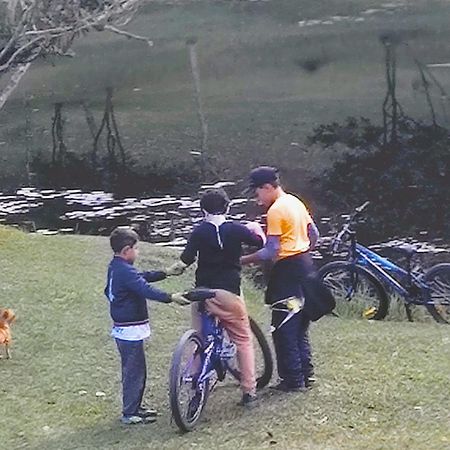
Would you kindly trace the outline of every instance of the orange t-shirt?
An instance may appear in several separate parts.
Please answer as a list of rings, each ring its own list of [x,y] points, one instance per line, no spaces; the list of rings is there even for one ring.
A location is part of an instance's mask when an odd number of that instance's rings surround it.
[[[305,252],[310,248],[310,242],[307,230],[308,224],[313,222],[309,213],[302,201],[293,195],[284,193],[272,204],[267,213],[267,235],[280,236],[280,249],[278,259],[280,259]]]

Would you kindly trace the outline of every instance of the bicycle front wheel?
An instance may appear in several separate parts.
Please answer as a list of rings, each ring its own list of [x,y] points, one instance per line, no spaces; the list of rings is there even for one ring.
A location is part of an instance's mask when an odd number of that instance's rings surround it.
[[[172,415],[178,427],[183,431],[191,431],[199,421],[204,407],[205,407],[209,391],[209,385],[208,380],[202,383],[198,383],[198,378],[202,368],[202,364],[203,344],[201,336],[194,330],[187,330],[181,338],[173,354],[170,370],[169,381],[169,392]]]
[[[319,276],[334,295],[336,302],[336,306],[335,311],[339,316],[364,318],[372,320],[381,320],[385,318],[388,312],[389,306],[389,298],[383,286],[372,273],[363,267],[356,265],[356,266],[344,261],[337,261],[325,264],[319,271]]]
[[[249,316],[250,325],[253,336],[253,343],[255,351],[255,364],[257,389],[260,389],[264,387],[270,382],[273,371],[273,362],[271,350],[267,340],[263,332],[256,322]],[[241,373],[238,367],[236,356],[230,360],[226,360],[227,369],[234,378],[240,381],[241,377]]]
[[[450,323],[450,263],[442,263],[434,266],[428,271],[425,273],[424,280],[428,284],[430,296],[426,304],[426,308],[435,320],[440,323]]]

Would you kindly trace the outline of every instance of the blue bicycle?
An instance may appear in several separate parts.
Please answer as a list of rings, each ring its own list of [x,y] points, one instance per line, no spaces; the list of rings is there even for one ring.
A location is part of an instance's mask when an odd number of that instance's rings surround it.
[[[389,293],[394,292],[403,300],[408,320],[413,321],[411,310],[412,305],[424,306],[434,319],[440,323],[450,323],[450,263],[443,263],[435,265],[425,272],[418,270],[412,270],[411,260],[415,252],[411,246],[404,246],[397,248],[406,255],[406,269],[401,268],[387,259],[372,251],[357,242],[356,233],[353,228],[363,211],[370,203],[366,202],[355,210],[349,217],[338,234],[333,240],[332,247],[333,253],[337,252],[342,243],[350,243],[346,259],[326,263],[319,271],[319,275],[334,295],[337,304],[336,311],[338,315],[365,317],[374,320],[381,320],[385,318],[388,312],[390,302]]]
[[[217,319],[206,311],[204,301],[215,296],[214,291],[206,289],[196,289],[185,294],[190,301],[200,301],[199,309],[201,313],[202,327],[202,334],[193,329],[186,331],[179,341],[173,354],[170,371],[170,386],[169,393],[172,416],[182,432],[191,431],[199,421],[210,392],[218,381],[223,381],[228,372],[236,379],[240,381],[240,374],[236,359],[236,345],[230,341],[226,332]],[[257,324],[250,317],[250,324],[254,339],[256,362],[257,388],[261,388],[267,385],[272,377],[273,367],[273,361],[269,345],[263,333]]]

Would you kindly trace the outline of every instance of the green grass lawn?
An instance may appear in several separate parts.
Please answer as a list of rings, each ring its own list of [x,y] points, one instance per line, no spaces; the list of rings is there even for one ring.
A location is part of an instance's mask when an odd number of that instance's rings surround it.
[[[28,143],[32,155],[51,151],[51,121],[54,102],[64,102],[65,138],[68,149],[75,152],[90,152],[92,142],[79,101],[85,99],[99,124],[103,109],[105,86],[115,86],[115,110],[126,150],[143,168],[153,162],[163,167],[192,159],[188,151],[200,147],[199,128],[185,41],[192,36],[197,36],[204,105],[209,124],[209,151],[224,177],[242,176],[251,165],[263,163],[277,164],[288,169],[299,167],[320,172],[331,156],[318,152],[306,152],[292,143],[302,143],[315,126],[350,116],[366,116],[380,123],[382,103],[386,88],[383,49],[378,38],[385,32],[398,32],[419,59],[426,63],[449,62],[449,30],[450,10],[445,0],[413,0],[387,3],[382,0],[337,0],[322,2],[316,0],[229,1],[200,0],[177,2],[167,5],[149,4],[130,26],[130,30],[154,39],[154,47],[106,33],[91,34],[76,43],[76,58],[49,60],[36,64],[26,76],[16,94],[0,113],[0,184],[24,179],[26,138],[24,100],[29,99],[29,112],[33,137]],[[402,45],[398,51],[398,98],[407,113],[419,118],[430,118],[423,93],[416,89],[420,76],[406,47]],[[351,18],[331,23],[300,27],[298,22],[308,20],[326,21],[334,16]],[[450,71],[439,69],[434,73],[446,88],[450,88]],[[440,115],[439,97],[432,88],[432,94]],[[316,71],[307,69],[309,61],[317,61]]]
[[[306,394],[272,395],[266,390],[262,391],[260,407],[251,411],[244,411],[236,405],[240,393],[232,380],[220,385],[210,397],[202,422],[194,432],[182,436],[171,423],[168,405],[168,370],[172,351],[181,333],[189,327],[188,309],[173,305],[151,304],[153,336],[147,347],[149,374],[146,402],[162,412],[157,424],[127,428],[119,424],[120,407],[119,362],[113,340],[109,336],[110,324],[107,303],[102,293],[106,266],[110,257],[107,238],[85,236],[40,236],[0,227],[0,306],[13,307],[17,314],[11,360],[0,360],[0,413],[1,449],[164,449],[213,448],[238,449],[265,448],[288,449],[450,449],[450,328],[429,323],[379,322],[326,318],[312,326],[312,337],[318,382],[316,387]],[[139,267],[159,268],[176,258],[176,253],[143,243]],[[267,331],[269,316],[262,304],[261,294],[246,280],[245,291],[250,312]],[[171,292],[191,286],[193,272],[161,283]],[[97,397],[96,392],[103,392],[105,396]]]

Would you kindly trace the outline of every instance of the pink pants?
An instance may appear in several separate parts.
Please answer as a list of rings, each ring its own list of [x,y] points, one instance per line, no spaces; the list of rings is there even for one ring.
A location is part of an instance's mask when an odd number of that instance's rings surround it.
[[[206,308],[208,312],[217,317],[228,333],[231,340],[237,347],[237,357],[239,369],[241,373],[241,388],[244,393],[254,394],[256,390],[255,365],[255,357],[252,339],[252,334],[245,303],[242,298],[230,292],[223,290],[215,290],[217,297],[206,300]],[[201,331],[201,324],[200,315],[198,311],[198,303],[192,303],[192,325],[196,330]]]

